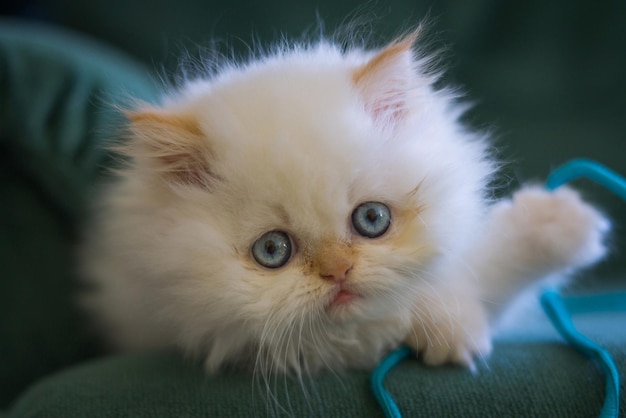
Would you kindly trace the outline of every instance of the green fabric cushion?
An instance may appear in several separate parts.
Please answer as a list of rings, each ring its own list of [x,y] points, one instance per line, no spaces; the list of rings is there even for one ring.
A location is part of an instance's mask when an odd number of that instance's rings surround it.
[[[98,44],[55,29],[0,18],[0,194],[2,198],[0,209],[0,406],[4,406],[36,378],[86,357],[91,351],[89,341],[81,331],[81,322],[73,303],[73,268],[72,255],[80,219],[85,210],[89,190],[106,159],[100,144],[112,134],[110,127],[115,114],[110,105],[130,94],[149,99],[155,92],[147,70],[129,59]]]
[[[596,366],[567,347],[556,343],[499,344],[487,367],[481,366],[477,375],[465,370],[451,367],[434,369],[425,367],[413,360],[407,361],[392,372],[386,381],[386,387],[393,395],[405,417],[570,417],[597,417],[603,401],[603,378]],[[263,386],[248,375],[204,376],[197,365],[184,363],[178,356],[163,354],[144,354],[108,358],[78,366],[41,380],[20,397],[10,413],[12,418],[41,417],[104,417],[125,416],[137,418],[180,417],[234,417],[271,416],[267,403],[269,398]],[[307,383],[307,392],[303,392],[299,381],[278,379],[272,383],[273,393],[285,410],[280,416],[378,417],[383,416],[369,389],[369,373],[352,371],[341,375],[324,374]],[[616,358],[621,368],[626,367],[626,357],[623,352]]]
[[[429,368],[414,360],[405,361],[390,373],[385,383],[405,417],[588,417],[597,416],[602,405],[604,393],[604,378],[598,366],[565,344],[551,327],[546,317],[537,313],[536,317],[527,317],[527,322],[534,322],[533,326],[500,336],[488,364],[479,364],[477,375],[457,367]],[[150,417],[235,417],[270,416],[266,401],[271,400],[262,382],[254,380],[249,374],[238,373],[212,377],[204,375],[199,364],[184,361],[175,354],[154,353],[110,357],[79,365],[41,380],[22,395],[11,410],[11,418],[42,417],[102,417],[125,416],[137,418]],[[298,380],[277,378],[270,384],[272,392],[285,410],[277,416],[315,416],[370,417],[383,416],[369,389],[369,372],[351,371],[338,374],[326,373],[304,381],[306,393]],[[577,315],[574,320],[581,331],[607,348],[621,371],[626,369],[626,335],[623,331],[626,313],[610,313]],[[620,414],[626,413],[626,382],[622,381],[622,400]]]

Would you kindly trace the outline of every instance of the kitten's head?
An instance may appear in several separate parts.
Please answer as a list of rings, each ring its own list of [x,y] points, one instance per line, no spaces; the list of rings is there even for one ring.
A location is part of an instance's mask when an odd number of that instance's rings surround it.
[[[434,76],[425,73],[412,49],[415,36],[407,36],[374,53],[359,51],[344,53],[332,45],[290,49],[242,67],[233,66],[211,80],[193,82],[159,108],[144,108],[130,113],[132,140],[127,150],[133,160],[125,174],[133,203],[149,226],[149,231],[132,231],[134,242],[148,250],[152,281],[159,281],[159,305],[180,331],[181,346],[211,347],[209,367],[218,367],[224,359],[250,345],[268,350],[290,343],[299,348],[298,361],[348,332],[355,324],[389,320],[408,321],[418,291],[433,280],[432,266],[443,258],[455,257],[469,239],[483,210],[483,191],[491,166],[485,161],[484,144],[467,132],[456,122],[459,112],[450,93],[433,89]]]

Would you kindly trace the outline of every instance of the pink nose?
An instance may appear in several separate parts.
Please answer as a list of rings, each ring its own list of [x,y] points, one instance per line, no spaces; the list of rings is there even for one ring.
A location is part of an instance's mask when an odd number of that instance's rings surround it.
[[[320,269],[319,273],[321,277],[328,280],[337,281],[345,281],[349,272],[353,267],[351,263],[344,261],[345,262],[336,263],[331,266],[324,266]]]

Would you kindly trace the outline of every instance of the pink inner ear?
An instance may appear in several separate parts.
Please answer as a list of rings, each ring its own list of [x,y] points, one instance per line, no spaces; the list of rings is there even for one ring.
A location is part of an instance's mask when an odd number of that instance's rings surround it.
[[[353,82],[360,91],[365,103],[365,107],[377,124],[383,127],[393,127],[407,115],[407,98],[416,78],[412,49],[413,44],[418,36],[416,32],[391,44],[372,57],[367,63],[356,70],[353,74]]]
[[[187,153],[186,154],[166,155],[159,157],[161,166],[159,171],[169,179],[174,181],[175,183],[199,186],[201,187],[206,186],[206,178],[211,174],[207,163],[202,160],[202,155]]]
[[[394,92],[390,92],[382,97],[373,99],[371,104],[366,104],[366,108],[376,122],[384,124],[389,124],[394,125],[404,118],[406,110],[405,105],[406,104],[403,92],[399,91]]]

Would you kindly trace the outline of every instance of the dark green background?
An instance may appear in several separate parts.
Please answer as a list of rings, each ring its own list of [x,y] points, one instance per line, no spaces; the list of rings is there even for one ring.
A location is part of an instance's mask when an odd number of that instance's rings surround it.
[[[440,51],[442,67],[447,69],[445,81],[461,88],[475,105],[467,118],[473,126],[492,131],[496,140],[497,150],[505,165],[499,186],[514,186],[529,180],[542,181],[553,168],[574,157],[593,158],[617,170],[626,171],[626,105],[626,1],[605,1],[532,0],[526,1],[470,0],[414,1],[274,1],[134,0],[87,1],[79,0],[42,0],[36,9],[38,15],[108,42],[138,58],[165,79],[175,79],[181,55],[197,56],[197,49],[210,47],[212,41],[219,41],[218,49],[244,56],[255,41],[265,45],[285,37],[300,39],[306,34],[317,35],[321,20],[327,34],[351,22],[363,23],[358,27],[365,33],[371,33],[372,44],[380,45],[426,18],[429,23],[427,50]],[[625,217],[621,202],[590,186],[582,185],[617,222],[617,244],[621,246]],[[604,274],[614,275],[614,270],[607,267]]]
[[[528,180],[543,181],[552,168],[574,157],[590,157],[626,174],[625,134],[626,130],[626,1],[503,1],[471,0],[368,2],[344,1],[294,2],[290,1],[110,0],[4,0],[0,10],[0,108],[0,405],[2,418],[30,416],[248,416],[265,411],[247,401],[252,388],[248,376],[205,378],[196,367],[169,355],[123,356],[91,361],[99,353],[72,301],[75,290],[73,256],[80,225],[96,179],[110,161],[99,145],[116,135],[111,104],[127,101],[130,95],[153,101],[160,89],[160,78],[175,80],[181,55],[195,56],[218,40],[218,49],[244,56],[253,42],[272,43],[284,35],[299,39],[306,33],[317,35],[321,19],[327,33],[356,19],[362,31],[372,31],[371,45],[380,45],[429,16],[428,51],[438,51],[446,71],[445,81],[462,88],[475,105],[466,118],[472,126],[493,131],[497,152],[505,163],[497,195]],[[591,416],[602,399],[602,378],[595,365],[564,346],[545,322],[539,322],[536,330],[496,344],[491,370],[482,367],[478,378],[458,369],[431,370],[413,363],[402,365],[388,384],[409,416]],[[625,204],[598,187],[584,181],[577,184],[614,219],[613,253],[608,262],[583,275],[577,290],[624,286]],[[322,375],[316,382],[330,415],[359,416],[379,414],[366,385],[367,373],[347,373],[341,385],[334,376]],[[625,334],[614,316],[611,322],[598,317],[586,328],[610,348],[622,370],[626,363]],[[298,415],[309,411],[300,391],[289,391]]]

